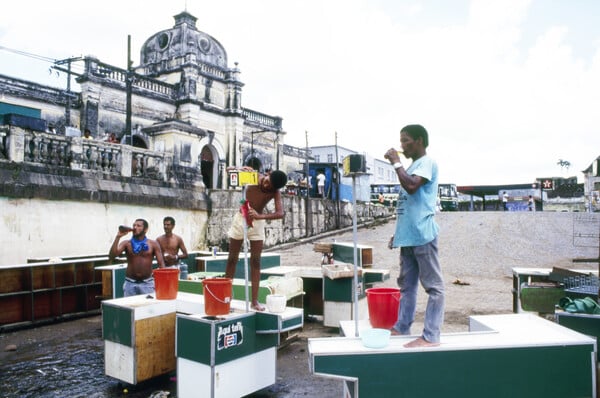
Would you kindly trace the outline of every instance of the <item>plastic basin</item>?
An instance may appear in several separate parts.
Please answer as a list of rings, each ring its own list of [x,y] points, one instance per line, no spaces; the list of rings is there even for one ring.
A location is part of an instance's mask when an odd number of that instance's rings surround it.
[[[391,333],[389,329],[374,328],[369,329],[365,329],[360,332],[360,336],[362,340],[363,345],[368,348],[382,348],[386,347],[389,343]]]

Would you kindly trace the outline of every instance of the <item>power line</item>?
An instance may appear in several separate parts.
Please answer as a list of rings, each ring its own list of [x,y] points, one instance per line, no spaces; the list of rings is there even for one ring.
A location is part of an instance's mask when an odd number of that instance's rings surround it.
[[[56,75],[59,76],[61,74],[58,72],[67,72],[68,86],[70,86],[70,79],[72,75],[81,76],[81,74],[84,70],[83,66],[77,64],[76,61],[80,61],[84,58],[80,57],[72,57],[65,59],[60,60],[11,48],[4,46],[0,45],[0,50],[4,50],[12,53],[52,64],[52,66],[48,70],[51,75],[53,68],[56,72]],[[68,69],[61,68],[59,65],[63,65],[68,63]]]
[[[35,54],[30,53],[23,51],[10,48],[0,45],[0,49],[20,55],[47,62],[54,63],[58,60],[51,58]]]

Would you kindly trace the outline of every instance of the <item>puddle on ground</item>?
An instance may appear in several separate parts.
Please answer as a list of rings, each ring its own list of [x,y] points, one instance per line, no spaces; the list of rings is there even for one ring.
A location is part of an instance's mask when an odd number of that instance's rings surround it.
[[[176,397],[176,382],[171,381],[169,376],[161,377],[133,386],[110,377],[104,374],[104,348],[100,330],[96,328],[68,337],[57,336],[55,340],[32,341],[19,345],[17,351],[10,353],[4,353],[4,358],[0,367],[0,383],[3,387],[2,396],[7,398],[70,397],[101,398],[116,397],[147,398],[160,391],[170,392],[169,398]]]

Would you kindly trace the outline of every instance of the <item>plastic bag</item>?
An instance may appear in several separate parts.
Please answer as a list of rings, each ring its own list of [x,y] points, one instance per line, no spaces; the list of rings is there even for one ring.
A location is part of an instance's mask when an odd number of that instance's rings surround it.
[[[559,307],[565,311],[573,313],[600,314],[600,306],[594,299],[590,297],[586,297],[581,299],[572,299],[569,297],[564,297],[559,300]]]

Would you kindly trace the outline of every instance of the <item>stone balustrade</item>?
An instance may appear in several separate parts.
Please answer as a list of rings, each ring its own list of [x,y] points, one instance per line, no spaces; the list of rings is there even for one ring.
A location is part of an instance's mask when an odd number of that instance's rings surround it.
[[[282,118],[272,116],[256,111],[246,108],[242,110],[243,117],[244,116],[248,122],[255,123],[262,126],[266,126],[270,128],[275,128],[281,130],[282,124]]]
[[[115,67],[111,65],[101,62],[93,57],[87,57],[85,60],[85,69],[88,77],[105,79],[120,83],[123,87],[126,83],[128,75],[127,70]],[[146,90],[161,95],[171,98],[174,94],[172,85],[168,83],[163,82],[132,72],[131,76],[133,77],[132,83],[133,87]]]
[[[126,145],[86,139],[81,137],[71,137],[27,130],[12,126],[3,126],[0,130],[0,159],[4,159],[18,163],[26,163],[44,166],[103,173],[108,176],[139,177],[166,182],[170,176],[172,169],[172,154],[153,151]]]

